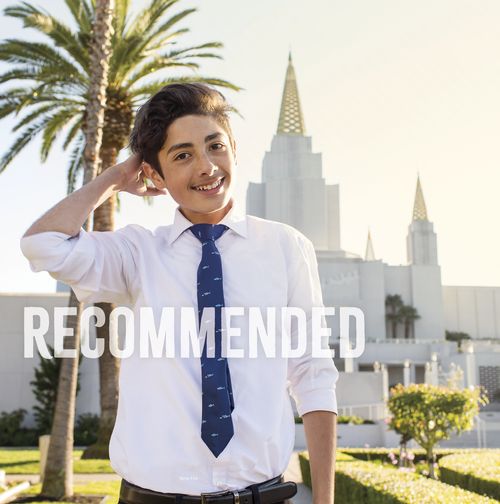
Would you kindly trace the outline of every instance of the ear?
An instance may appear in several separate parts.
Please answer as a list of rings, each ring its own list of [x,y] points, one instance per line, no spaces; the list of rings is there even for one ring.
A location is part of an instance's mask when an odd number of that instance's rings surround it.
[[[165,189],[166,187],[165,181],[157,171],[147,162],[143,161],[142,165],[142,169],[147,178],[151,180],[157,189]]]

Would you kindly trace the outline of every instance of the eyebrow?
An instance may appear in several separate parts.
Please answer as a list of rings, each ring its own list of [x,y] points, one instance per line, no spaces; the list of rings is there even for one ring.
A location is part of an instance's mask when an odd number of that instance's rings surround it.
[[[175,144],[170,147],[167,152],[167,155],[171,152],[179,149],[193,147],[193,143],[178,143],[180,144]],[[224,135],[220,132],[216,132],[209,135],[205,137],[205,143],[222,136]]]

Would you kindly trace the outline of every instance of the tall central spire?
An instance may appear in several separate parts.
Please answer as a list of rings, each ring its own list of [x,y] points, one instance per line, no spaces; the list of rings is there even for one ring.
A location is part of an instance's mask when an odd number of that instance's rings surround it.
[[[419,176],[417,178],[417,184],[414,203],[413,214],[413,220],[421,220],[426,221],[428,220],[426,207],[422,189]]]
[[[277,133],[305,135],[305,130],[304,121],[301,109],[296,79],[295,72],[292,62],[291,52],[290,52],[283,93]]]

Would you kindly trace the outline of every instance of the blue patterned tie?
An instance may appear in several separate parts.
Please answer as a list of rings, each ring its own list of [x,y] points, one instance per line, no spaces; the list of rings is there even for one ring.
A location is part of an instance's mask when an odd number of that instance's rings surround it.
[[[234,408],[230,375],[227,359],[221,356],[221,310],[224,305],[222,267],[220,255],[214,242],[229,228],[225,225],[203,224],[195,224],[189,228],[202,244],[202,258],[198,268],[197,279],[198,307],[199,323],[200,327],[204,308],[215,307],[215,348],[214,357],[208,357],[206,339],[201,358],[202,386],[202,414],[201,437],[216,458],[222,452],[234,434],[231,412]]]

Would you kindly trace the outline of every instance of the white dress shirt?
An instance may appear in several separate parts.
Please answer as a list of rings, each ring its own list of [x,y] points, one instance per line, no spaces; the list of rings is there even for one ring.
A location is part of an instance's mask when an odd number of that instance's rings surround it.
[[[301,357],[251,358],[228,358],[235,406],[232,416],[234,436],[217,459],[201,439],[201,375],[199,358],[139,358],[138,344],[132,355],[121,360],[118,412],[109,447],[111,465],[118,475],[135,485],[157,491],[190,494],[240,488],[281,475],[287,467],[294,445],[294,419],[289,393],[294,397],[299,415],[316,410],[337,411],[335,388],[338,372],[331,357],[311,357],[310,352]],[[71,285],[80,301],[125,304],[133,307],[136,328],[139,328],[139,307],[151,307],[158,322],[163,307],[197,307],[197,270],[201,257],[201,243],[188,229],[192,224],[177,208],[173,224],[159,227],[153,232],[138,225],[131,225],[113,232],[81,232],[74,237],[58,232],[40,233],[21,239],[21,247],[33,271],[48,271],[53,277]],[[220,223],[230,227],[216,242],[222,260],[225,307],[300,307],[309,315],[312,307],[323,306],[316,256],[311,240],[289,225],[243,214],[236,202]],[[231,318],[232,325],[241,327],[242,337],[231,341],[232,348],[238,340],[245,349],[245,332],[249,327],[244,317]],[[176,321],[175,341],[179,339]]]

